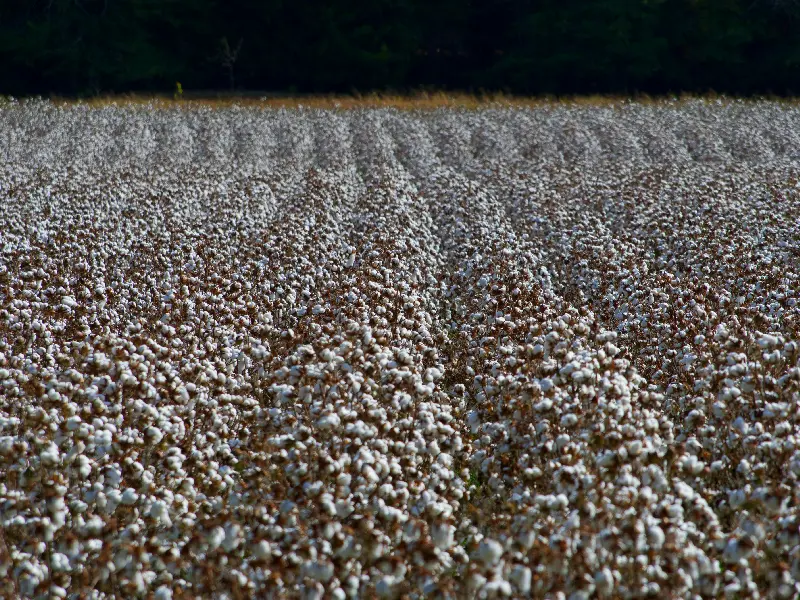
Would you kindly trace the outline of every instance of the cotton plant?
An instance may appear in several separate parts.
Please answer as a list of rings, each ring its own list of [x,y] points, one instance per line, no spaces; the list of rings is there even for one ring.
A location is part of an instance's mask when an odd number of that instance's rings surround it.
[[[39,101],[3,106],[0,245],[0,594],[9,597],[405,597],[494,598],[795,597],[800,590],[797,479],[800,475],[798,285],[796,108],[767,102],[669,101],[588,106],[577,104],[404,111],[368,108],[340,110],[140,105],[59,107]]]

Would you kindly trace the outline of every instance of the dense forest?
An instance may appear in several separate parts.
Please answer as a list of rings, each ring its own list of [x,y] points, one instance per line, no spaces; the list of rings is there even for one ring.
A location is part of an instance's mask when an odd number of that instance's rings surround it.
[[[187,90],[258,90],[286,92],[408,91],[422,89],[505,92],[527,94],[717,92],[743,94],[787,94],[800,92],[800,0],[408,0],[0,0],[0,94],[21,95],[43,94],[86,95],[130,92],[171,92],[179,80]]]

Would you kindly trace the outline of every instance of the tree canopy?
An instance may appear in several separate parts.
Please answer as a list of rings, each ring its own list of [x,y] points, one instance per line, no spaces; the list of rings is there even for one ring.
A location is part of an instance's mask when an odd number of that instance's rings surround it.
[[[421,88],[500,91],[522,94],[717,92],[744,94],[791,94],[800,89],[800,2],[789,0],[415,0],[9,0],[0,0],[0,93],[16,95],[47,94],[74,95],[171,90],[179,80],[185,89],[224,89],[310,92],[407,91]]]

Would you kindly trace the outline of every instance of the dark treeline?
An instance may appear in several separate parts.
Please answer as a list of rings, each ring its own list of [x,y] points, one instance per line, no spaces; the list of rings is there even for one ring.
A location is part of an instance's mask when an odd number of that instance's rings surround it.
[[[741,94],[784,94],[800,92],[800,0],[155,0],[0,0],[0,93],[16,95],[46,94],[79,95],[133,92],[170,92],[179,80],[185,89],[247,89],[297,92],[408,91],[427,88],[470,91],[486,90],[526,94],[717,92]]]

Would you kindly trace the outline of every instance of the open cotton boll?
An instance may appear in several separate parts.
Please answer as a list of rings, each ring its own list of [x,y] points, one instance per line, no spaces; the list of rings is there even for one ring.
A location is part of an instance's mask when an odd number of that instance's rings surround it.
[[[69,572],[71,569],[69,558],[63,553],[56,552],[51,555],[51,565],[54,572]]]
[[[123,493],[121,499],[121,503],[125,505],[132,505],[136,503],[138,499],[138,494],[131,488],[127,488]]]
[[[757,341],[758,345],[763,349],[773,348],[779,344],[779,339],[773,335],[765,334],[761,334]]]
[[[154,426],[149,426],[145,431],[145,435],[150,443],[155,445],[161,442],[164,436],[162,430]]]
[[[152,505],[150,509],[150,516],[162,525],[169,527],[172,525],[172,521],[170,517],[168,508],[165,502],[161,500],[157,500]]]
[[[226,536],[224,528],[218,526],[213,529],[207,537],[206,540],[210,549],[215,550],[220,547]]]
[[[452,546],[454,542],[454,537],[455,529],[452,525],[442,524],[434,527],[432,531],[432,538],[436,546],[441,549],[446,549]]]
[[[271,557],[271,548],[270,544],[266,540],[262,540],[257,544],[255,548],[254,553],[257,558],[264,559]]]
[[[51,442],[42,451],[39,456],[42,464],[49,466],[54,466],[60,463],[60,453],[58,448],[55,444]]]
[[[601,597],[607,597],[612,594],[614,587],[614,578],[610,569],[606,567],[596,573],[594,579],[595,586],[598,593]]]
[[[172,600],[172,591],[169,587],[162,585],[155,590],[154,597],[157,600]]]
[[[481,542],[478,548],[477,555],[478,560],[479,560],[486,565],[494,565],[499,561],[503,554],[503,548],[501,544],[494,540],[489,539],[481,541]]]
[[[334,413],[330,413],[321,417],[316,423],[317,427],[324,430],[329,430],[338,428],[341,422],[339,416]]]

